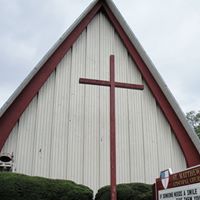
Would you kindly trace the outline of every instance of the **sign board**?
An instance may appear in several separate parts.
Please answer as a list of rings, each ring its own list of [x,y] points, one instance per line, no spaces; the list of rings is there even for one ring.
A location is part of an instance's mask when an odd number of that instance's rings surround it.
[[[198,164],[198,166],[173,174],[171,174],[169,170],[166,170],[162,172],[160,178],[156,179],[155,190],[156,188],[156,199],[159,200],[200,200],[200,167]]]

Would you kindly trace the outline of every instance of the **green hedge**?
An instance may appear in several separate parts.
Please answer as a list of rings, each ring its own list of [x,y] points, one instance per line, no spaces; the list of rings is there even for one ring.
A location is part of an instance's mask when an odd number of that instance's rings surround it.
[[[93,198],[93,194],[92,190],[85,186],[81,185],[79,185],[71,181],[60,180],[56,180],[38,177],[33,177],[20,174],[10,173],[0,173],[0,199],[3,200],[92,200]]]
[[[128,184],[121,184],[117,185],[117,199],[120,200],[152,200],[152,185],[141,183],[132,183]],[[106,186],[98,190],[98,192],[95,197],[95,200],[110,200],[110,186]]]

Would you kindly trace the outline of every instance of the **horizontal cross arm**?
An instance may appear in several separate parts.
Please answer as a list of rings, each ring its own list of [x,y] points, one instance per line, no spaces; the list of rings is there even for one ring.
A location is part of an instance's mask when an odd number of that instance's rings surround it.
[[[130,89],[143,90],[144,89],[144,85],[135,84],[123,83],[119,82],[115,82],[115,87],[122,88]]]
[[[90,79],[84,78],[80,78],[79,81],[79,83],[84,84],[96,85],[105,86],[110,86],[110,82],[108,81],[102,80]]]
[[[101,80],[91,79],[84,78],[80,78],[79,81],[79,83],[84,84],[96,85],[103,86],[109,86],[110,88],[111,83],[110,85],[110,81]],[[115,87],[122,88],[131,89],[142,90],[144,89],[144,85],[135,84],[123,83],[119,82],[115,82]]]

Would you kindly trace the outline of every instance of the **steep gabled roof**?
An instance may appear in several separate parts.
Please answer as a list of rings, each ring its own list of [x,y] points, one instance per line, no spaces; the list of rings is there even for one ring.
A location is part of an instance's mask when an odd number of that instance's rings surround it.
[[[200,163],[200,144],[196,135],[187,122],[183,113],[158,72],[131,30],[114,4],[111,0],[95,0],[75,22],[63,35],[44,57],[23,82],[1,109],[0,112],[0,150],[1,150],[12,129],[26,108],[53,71],[64,56],[82,32],[98,12],[100,11],[104,12],[119,35],[129,53],[142,75],[148,86],[169,123],[177,139],[185,157],[188,166],[193,166]]]

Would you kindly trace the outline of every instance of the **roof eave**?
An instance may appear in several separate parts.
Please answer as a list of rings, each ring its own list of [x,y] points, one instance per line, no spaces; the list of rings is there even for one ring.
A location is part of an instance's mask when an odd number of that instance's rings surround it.
[[[56,50],[71,33],[74,29],[82,20],[90,11],[98,1],[99,0],[94,0],[84,11],[75,21],[67,30],[67,31],[63,33],[63,34],[57,41],[49,50],[45,55],[34,68],[29,74],[23,81],[19,86],[9,98],[3,105],[0,109],[0,117],[2,116],[9,107],[22,91],[25,87],[30,81],[37,73],[46,62],[53,54]]]
[[[186,119],[186,118],[183,112],[178,104],[176,100],[170,91],[159,73],[155,67],[153,63],[139,42],[135,35],[132,31],[129,26],[126,22],[121,14],[116,7],[112,0],[106,0],[106,4],[107,3],[121,25],[125,31],[127,35],[135,47],[145,63],[148,68],[152,74],[162,90],[166,97],[169,102],[173,108],[179,119],[182,123],[184,127],[188,133],[191,139],[195,145],[199,153],[200,153],[200,141],[198,137],[191,127],[190,126]]]

